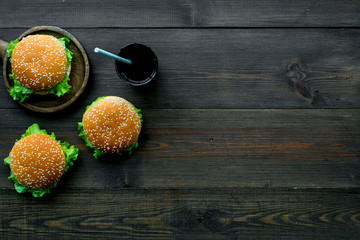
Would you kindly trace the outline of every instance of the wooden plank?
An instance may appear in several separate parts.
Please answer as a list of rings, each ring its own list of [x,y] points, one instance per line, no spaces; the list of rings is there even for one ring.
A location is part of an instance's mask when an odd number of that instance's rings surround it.
[[[83,108],[72,111],[64,112],[49,116],[43,116],[14,109],[0,111],[1,120],[0,155],[1,159],[7,157],[15,140],[19,138],[26,128],[36,121],[41,127],[55,133],[59,139],[78,146],[81,154],[72,171],[65,175],[60,185],[64,188],[76,188],[80,185],[87,188],[111,188],[126,187],[167,188],[245,187],[350,188],[360,188],[359,161],[359,151],[360,133],[359,128],[360,110],[337,109],[319,110],[303,109],[295,110],[277,109],[255,110],[233,110],[219,109],[203,110],[193,109],[143,110],[144,123],[137,151],[131,157],[103,156],[96,160],[92,156],[91,152],[77,136],[77,122],[81,120]],[[0,170],[0,188],[13,189],[12,183],[7,179],[10,170],[4,166]]]
[[[95,96],[110,95],[119,95],[127,98],[144,108],[281,108],[360,108],[360,70],[358,66],[360,33],[360,29],[191,29],[71,29],[73,33],[85,47],[89,55],[92,69],[90,83],[84,94],[87,102]],[[159,77],[148,88],[138,89],[128,85],[119,79],[115,71],[114,61],[92,52],[95,47],[101,47],[112,52],[116,52],[127,43],[136,41],[144,42],[153,48],[159,58]],[[0,108],[16,108],[8,94],[4,90],[0,94]],[[26,29],[1,29],[4,35],[9,36],[7,40],[12,39]]]
[[[307,0],[299,1],[295,0],[285,1],[278,0],[270,1],[254,1],[248,0],[244,1],[230,0],[221,1],[201,0],[192,1],[182,0],[168,0],[164,1],[148,0],[136,1],[130,0],[113,1],[109,0],[99,1],[94,0],[88,1],[60,1],[50,0],[45,2],[40,0],[34,1],[19,0],[17,1],[7,0],[2,2],[2,6],[0,10],[0,21],[3,27],[31,27],[39,24],[38,12],[47,12],[41,15],[41,24],[65,27],[81,27],[85,28],[94,27],[122,27],[126,28],[135,27],[295,27],[359,27],[360,20],[358,12],[360,5],[359,1],[353,0],[340,2],[336,0],[317,1]]]
[[[88,239],[92,238],[111,239],[265,239],[292,239],[331,239],[356,239],[360,233],[360,210],[359,206],[360,196],[359,192],[355,190],[303,190],[281,189],[239,189],[217,188],[197,190],[191,190],[119,189],[88,190],[80,188],[65,193],[59,190],[56,195],[41,199],[35,199],[18,195],[7,190],[0,190],[1,227],[0,232],[1,239],[48,239],[56,236],[56,239]]]

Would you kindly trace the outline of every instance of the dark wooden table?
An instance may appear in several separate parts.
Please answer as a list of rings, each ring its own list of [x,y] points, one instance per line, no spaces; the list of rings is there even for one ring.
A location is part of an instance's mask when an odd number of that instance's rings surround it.
[[[76,145],[81,151],[74,167],[61,180],[56,190],[49,196],[39,199],[16,193],[8,179],[9,167],[0,166],[0,239],[212,239],[360,239],[360,2],[356,0],[343,1],[331,0],[318,1],[298,0],[280,1],[227,0],[223,1],[197,0],[90,1],[80,0],[19,1],[1,0],[0,17],[0,38],[7,41],[15,39],[29,28],[40,25],[58,26],[72,33],[84,46],[88,54],[91,66],[89,84],[80,98],[64,111],[51,114],[38,114],[25,109],[11,99],[4,87],[0,94],[0,158],[7,157],[13,144],[31,123],[37,123],[43,128],[55,133],[59,139]],[[78,136],[77,124],[87,106],[98,97],[106,95],[122,96],[143,110],[144,123],[137,151],[130,157],[102,157],[96,160]],[[146,88],[135,88],[120,80],[115,71],[113,61],[92,52],[96,46],[117,53],[121,47],[130,42],[142,42],[152,47],[159,57],[159,78]]]

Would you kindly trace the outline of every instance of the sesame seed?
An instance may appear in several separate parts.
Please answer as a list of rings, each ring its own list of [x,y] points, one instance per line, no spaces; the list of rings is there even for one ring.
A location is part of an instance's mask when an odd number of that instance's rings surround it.
[[[10,153],[10,168],[15,178],[19,183],[32,189],[43,189],[59,181],[64,172],[65,164],[65,155],[60,145],[57,141],[46,135],[42,134],[32,134],[16,142]]]
[[[27,88],[34,90],[41,90],[48,89],[55,86],[57,84],[63,79],[66,73],[67,63],[65,48],[56,38],[48,35],[29,35],[21,40],[15,47],[13,51],[11,65],[14,76],[20,84]]]
[[[91,144],[97,149],[105,153],[114,153],[119,152],[129,147],[136,142],[141,130],[141,123],[140,118],[131,103],[122,98],[110,96],[99,101],[86,111],[83,118],[84,131]]]

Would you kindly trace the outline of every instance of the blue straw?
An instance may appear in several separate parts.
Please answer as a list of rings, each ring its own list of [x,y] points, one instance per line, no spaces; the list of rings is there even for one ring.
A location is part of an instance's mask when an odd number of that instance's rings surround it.
[[[131,61],[127,59],[123,58],[111,53],[96,47],[94,50],[95,53],[99,53],[105,56],[109,57],[126,64],[132,64],[132,61]]]

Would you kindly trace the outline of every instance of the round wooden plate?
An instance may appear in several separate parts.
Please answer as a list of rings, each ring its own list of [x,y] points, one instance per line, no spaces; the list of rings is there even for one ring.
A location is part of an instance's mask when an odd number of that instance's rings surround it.
[[[18,101],[19,104],[26,108],[36,112],[47,113],[52,113],[64,109],[74,102],[81,94],[84,90],[87,84],[89,76],[89,61],[86,52],[78,40],[72,35],[66,31],[60,28],[52,26],[38,26],[25,31],[19,38],[19,40],[28,35],[43,34],[51,35],[57,38],[66,37],[70,39],[70,43],[67,47],[73,54],[73,58],[71,64],[70,80],[69,83],[71,85],[70,92],[58,97],[52,94],[40,95],[33,94],[23,102]],[[9,73],[11,73],[11,65],[6,55],[4,55],[3,64],[3,75],[5,86],[8,92],[10,92],[10,88],[14,83],[9,77]]]

